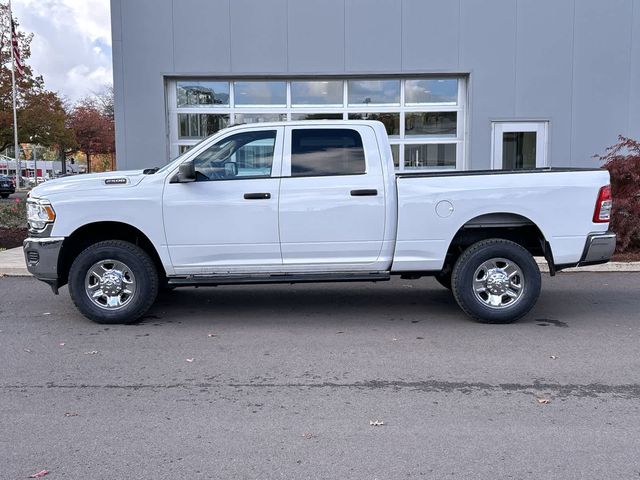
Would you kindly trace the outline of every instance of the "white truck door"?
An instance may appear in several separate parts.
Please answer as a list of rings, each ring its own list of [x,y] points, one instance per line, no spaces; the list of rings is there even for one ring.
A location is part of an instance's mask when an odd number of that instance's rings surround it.
[[[385,186],[379,150],[374,130],[367,125],[356,125],[345,127],[328,125],[294,126],[285,128],[285,136],[279,212],[281,247],[284,265],[292,271],[297,264],[301,269],[316,265],[316,270],[333,271],[343,269],[347,264],[351,269],[374,270],[382,248],[385,226]]]
[[[196,181],[191,183],[171,183],[167,179],[163,199],[163,212],[168,250],[176,273],[216,273],[254,271],[263,267],[267,270],[278,270],[282,265],[278,224],[278,201],[284,127],[265,128],[233,132],[197,154],[193,161],[196,172]]]

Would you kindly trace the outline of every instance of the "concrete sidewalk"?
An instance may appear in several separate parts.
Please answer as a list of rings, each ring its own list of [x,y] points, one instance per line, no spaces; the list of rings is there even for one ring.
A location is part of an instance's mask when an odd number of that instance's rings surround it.
[[[31,276],[26,267],[22,247],[0,251],[0,276]],[[610,262],[606,264],[576,268],[564,269],[563,272],[640,272],[640,262]],[[548,267],[546,261],[541,258],[536,258],[542,272],[548,272]]]
[[[18,246],[18,248],[0,251],[0,276],[28,276],[32,275],[27,270],[24,256],[22,248]]]

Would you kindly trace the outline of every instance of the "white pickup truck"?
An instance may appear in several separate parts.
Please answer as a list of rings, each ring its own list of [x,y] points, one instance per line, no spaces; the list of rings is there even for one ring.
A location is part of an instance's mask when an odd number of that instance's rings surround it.
[[[370,121],[319,121],[266,123],[234,126],[209,137],[163,168],[76,176],[54,180],[33,189],[27,203],[30,236],[24,243],[25,260],[32,275],[50,284],[55,294],[66,283],[76,307],[87,317],[99,323],[135,322],[151,307],[160,291],[175,287],[266,283],[384,281],[397,274],[409,280],[431,275],[452,291],[457,303],[472,318],[489,323],[512,322],[529,312],[539,296],[542,278],[534,256],[546,257],[552,275],[563,268],[607,262],[615,248],[615,235],[608,230],[611,202],[608,171],[602,170],[543,169],[516,171],[481,171],[417,173],[395,173],[390,145],[383,124]]]

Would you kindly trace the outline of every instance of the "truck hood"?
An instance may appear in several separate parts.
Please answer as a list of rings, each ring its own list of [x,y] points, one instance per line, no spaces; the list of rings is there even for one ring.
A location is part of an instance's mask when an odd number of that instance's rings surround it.
[[[120,171],[89,174],[80,174],[51,180],[41,184],[31,190],[30,196],[35,198],[46,197],[61,193],[85,191],[88,190],[129,188],[134,187],[140,183],[145,177],[142,170],[133,170],[129,171]]]

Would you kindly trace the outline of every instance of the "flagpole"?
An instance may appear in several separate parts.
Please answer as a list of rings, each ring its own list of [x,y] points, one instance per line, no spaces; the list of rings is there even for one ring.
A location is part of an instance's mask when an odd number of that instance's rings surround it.
[[[17,119],[16,96],[15,61],[13,43],[13,28],[11,28],[10,39],[10,44],[12,68],[11,72],[12,80],[12,91],[13,113],[14,139],[14,154],[16,165],[16,187],[19,189],[21,185],[21,169],[19,153]],[[8,6],[10,18],[10,24],[13,25],[13,20],[11,4],[11,0],[8,1]]]

